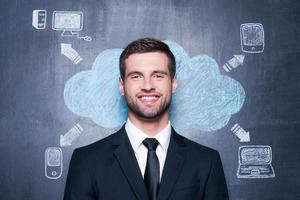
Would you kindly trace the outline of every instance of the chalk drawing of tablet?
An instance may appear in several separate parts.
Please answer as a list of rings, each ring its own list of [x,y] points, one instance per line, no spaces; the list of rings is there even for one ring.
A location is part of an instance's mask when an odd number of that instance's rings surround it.
[[[239,153],[238,151],[239,161],[239,165],[237,173],[237,177],[240,178],[271,178],[275,177],[274,169],[273,168],[271,164],[272,160],[272,150],[270,146],[264,145],[254,145],[252,146],[243,146],[239,147]]]
[[[61,177],[63,169],[62,151],[61,150],[59,147],[48,147],[45,152],[45,176],[50,179],[57,179]]]
[[[264,29],[262,24],[258,23],[244,23],[246,24],[241,24],[240,28],[241,48],[243,52],[250,53],[262,53],[264,49],[265,44],[264,37]]]

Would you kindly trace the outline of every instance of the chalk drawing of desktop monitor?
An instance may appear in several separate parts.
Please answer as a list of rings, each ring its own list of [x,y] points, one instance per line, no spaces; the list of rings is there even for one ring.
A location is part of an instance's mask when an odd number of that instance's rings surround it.
[[[59,30],[63,31],[62,36],[72,36],[74,35],[74,31],[81,31],[83,27],[83,13],[80,11],[54,11],[52,17],[52,29],[55,30]]]
[[[239,165],[237,173],[237,177],[240,178],[271,178],[275,177],[274,169],[273,168],[271,164],[272,160],[272,150],[270,146],[264,145],[254,145],[252,146],[243,146],[239,147],[239,154],[238,152],[239,160]]]

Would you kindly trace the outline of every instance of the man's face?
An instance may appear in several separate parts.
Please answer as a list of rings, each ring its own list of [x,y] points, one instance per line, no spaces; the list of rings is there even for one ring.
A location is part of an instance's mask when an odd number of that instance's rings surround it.
[[[151,52],[149,53],[139,53],[130,55],[125,61],[125,75],[123,81],[120,77],[119,85],[122,95],[124,95],[126,99],[129,110],[129,115],[133,115],[140,118],[147,119],[155,119],[160,117],[164,115],[168,115],[169,107],[172,93],[176,91],[177,83],[175,76],[172,81],[169,71],[168,66],[169,61],[167,56],[163,53],[159,52]]]

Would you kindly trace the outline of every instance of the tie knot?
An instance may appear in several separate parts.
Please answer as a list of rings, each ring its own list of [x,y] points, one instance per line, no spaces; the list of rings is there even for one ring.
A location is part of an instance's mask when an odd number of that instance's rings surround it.
[[[143,144],[147,147],[148,151],[156,151],[156,149],[159,143],[155,138],[146,138],[143,142]]]

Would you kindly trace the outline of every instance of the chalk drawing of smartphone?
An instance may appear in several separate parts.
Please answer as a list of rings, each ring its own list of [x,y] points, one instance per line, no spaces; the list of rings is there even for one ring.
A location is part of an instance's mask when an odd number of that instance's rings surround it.
[[[33,10],[32,19],[32,26],[36,28],[37,29],[45,29],[46,27],[47,11],[45,10]]]
[[[243,52],[250,53],[262,53],[264,49],[265,44],[264,37],[264,29],[262,24],[258,23],[244,23],[246,24],[241,24],[240,28],[241,48]]]
[[[61,150],[59,147],[48,147],[45,152],[45,176],[50,179],[57,179],[61,177],[63,169],[62,151]]]

